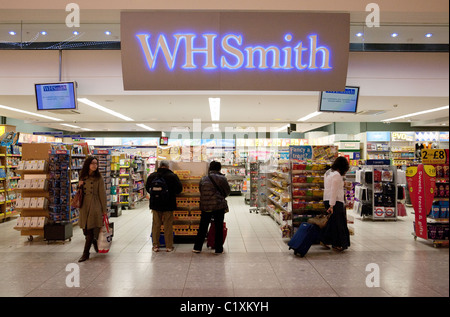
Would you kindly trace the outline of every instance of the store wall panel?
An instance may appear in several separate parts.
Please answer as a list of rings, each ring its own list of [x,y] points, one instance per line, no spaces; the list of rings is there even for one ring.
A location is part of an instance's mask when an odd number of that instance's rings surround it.
[[[377,53],[351,52],[349,56],[349,64],[347,84],[361,86],[361,96],[426,96],[449,97],[449,53]],[[124,92],[121,74],[121,51],[74,51],[63,51],[63,59],[62,80],[76,80],[79,84],[79,94],[108,94],[112,95],[139,94],[139,92]],[[58,51],[18,51],[0,50],[0,95],[34,95],[34,83],[59,80],[59,58]]]

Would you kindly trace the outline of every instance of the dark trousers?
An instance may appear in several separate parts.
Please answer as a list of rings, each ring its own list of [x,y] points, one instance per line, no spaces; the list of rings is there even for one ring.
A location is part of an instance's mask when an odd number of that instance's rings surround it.
[[[209,212],[202,211],[200,223],[198,232],[195,240],[194,249],[200,251],[201,251],[207,234],[209,225],[211,221],[212,217],[214,217],[214,224],[216,229],[215,232],[215,253],[223,253],[223,225],[225,210],[221,209],[222,210],[217,210]]]

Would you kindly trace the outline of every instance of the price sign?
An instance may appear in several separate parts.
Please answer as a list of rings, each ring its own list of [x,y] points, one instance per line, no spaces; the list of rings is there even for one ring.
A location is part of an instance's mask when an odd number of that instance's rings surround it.
[[[422,159],[422,163],[425,164],[446,164],[448,161],[448,153],[449,152],[444,149],[424,149],[421,151]]]

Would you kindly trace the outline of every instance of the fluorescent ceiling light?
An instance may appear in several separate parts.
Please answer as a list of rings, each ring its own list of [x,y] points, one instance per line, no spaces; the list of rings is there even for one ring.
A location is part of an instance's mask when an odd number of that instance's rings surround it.
[[[77,98],[78,101],[83,103],[87,105],[102,111],[117,117],[122,119],[126,121],[134,121],[134,119],[132,119],[126,116],[114,111],[100,105],[86,98]]]
[[[94,131],[92,129],[86,128],[81,128],[81,130],[88,131]]]
[[[23,113],[25,114],[39,117],[52,120],[55,121],[65,121],[62,119],[60,119],[44,115],[27,111],[14,108],[1,105],[0,104],[0,108],[1,108],[12,111]]]
[[[303,117],[297,120],[298,121],[305,121],[321,114],[322,113],[317,111],[315,112],[314,112]]]
[[[393,118],[382,120],[380,121],[385,122],[392,121],[400,119],[402,119],[410,117],[424,114],[434,112],[443,110],[447,110],[449,109],[449,105],[446,106],[422,111],[409,114]]]
[[[156,130],[152,128],[147,126],[144,124],[135,124],[138,126],[147,130],[151,131],[155,131]]]
[[[209,102],[211,115],[211,120],[214,121],[219,121],[220,119],[220,98],[209,98]]]
[[[289,124],[286,125],[276,130],[277,132],[281,132],[282,131],[287,130],[287,128],[291,125]]]
[[[220,132],[219,125],[220,124],[212,124],[213,133],[214,132]]]
[[[81,129],[79,128],[81,127],[73,125],[69,124],[59,124],[61,125],[73,128]]]

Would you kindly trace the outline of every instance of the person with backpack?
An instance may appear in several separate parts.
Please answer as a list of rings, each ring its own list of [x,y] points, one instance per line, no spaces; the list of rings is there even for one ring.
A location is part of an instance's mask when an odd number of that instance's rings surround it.
[[[207,176],[202,177],[199,185],[200,195],[200,200],[201,218],[198,232],[195,241],[194,247],[192,252],[196,253],[200,253],[207,234],[209,224],[214,216],[215,236],[214,242],[215,254],[223,254],[223,241],[224,243],[223,229],[224,215],[228,208],[227,202],[225,198],[230,194],[231,190],[226,177],[221,172],[221,162],[212,161],[209,167],[209,171]]]
[[[153,251],[158,253],[160,246],[159,244],[161,225],[164,225],[164,235],[166,246],[166,251],[171,252],[174,250],[173,245],[173,211],[177,208],[176,199],[176,195],[182,192],[182,184],[178,176],[169,169],[169,162],[165,160],[160,162],[157,171],[149,175],[146,182],[146,190],[150,195],[150,208],[153,214],[152,234],[153,246]]]

